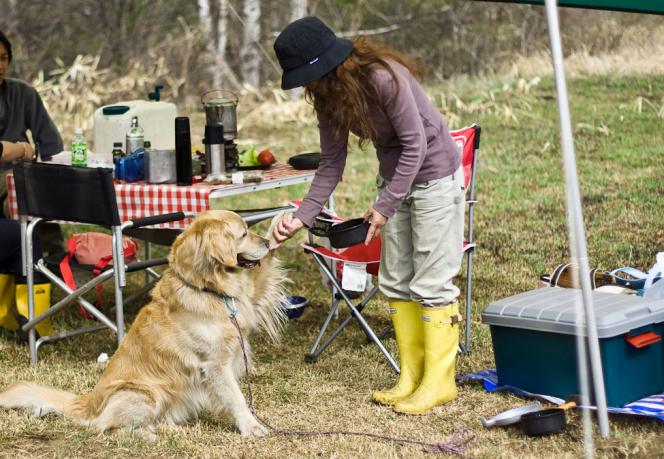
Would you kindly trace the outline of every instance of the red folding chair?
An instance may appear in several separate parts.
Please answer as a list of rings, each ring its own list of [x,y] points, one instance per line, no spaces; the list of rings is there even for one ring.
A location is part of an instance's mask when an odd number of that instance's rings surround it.
[[[467,192],[467,197],[466,202],[468,206],[467,221],[465,236],[463,244],[463,251],[467,257],[466,301],[465,324],[465,332],[464,343],[460,346],[465,353],[470,353],[470,330],[472,314],[472,257],[476,245],[473,236],[473,214],[474,206],[477,202],[475,199],[475,185],[477,158],[479,150],[481,129],[476,123],[458,130],[450,131],[451,136],[456,143],[460,150],[462,155],[462,166],[464,174],[464,181]]]
[[[306,254],[311,254],[321,270],[324,281],[332,290],[332,304],[319,333],[310,351],[305,357],[305,361],[310,362],[316,361],[320,355],[331,343],[349,324],[353,319],[357,320],[369,341],[375,343],[393,369],[398,373],[399,369],[398,364],[362,315],[362,311],[378,292],[378,286],[374,284],[371,288],[360,291],[350,291],[343,288],[344,265],[351,264],[358,266],[363,266],[369,276],[377,276],[380,259],[381,245],[380,238],[376,238],[367,246],[362,243],[343,249],[331,249],[329,244],[325,244],[326,232],[332,224],[344,221],[328,210],[324,210],[317,218],[315,224],[309,230],[309,244],[302,244]],[[346,304],[350,311],[350,315],[342,321],[334,331],[323,341],[332,319],[339,316],[339,308],[342,301]],[[353,303],[353,299],[361,299],[357,304]],[[298,206],[300,202],[294,202],[293,206]]]
[[[367,273],[377,276],[380,259],[381,238],[376,238],[367,246],[361,244],[338,251],[314,241],[316,237],[324,239],[326,231],[332,224],[345,221],[326,209],[317,218],[313,227],[309,229],[309,244],[303,244],[305,252],[312,255],[320,268],[327,286],[332,289],[332,305],[310,352],[305,356],[305,360],[311,362],[316,360],[320,355],[354,318],[358,320],[368,339],[377,345],[395,371],[400,371],[397,364],[380,340],[386,334],[385,330],[376,335],[366,322],[361,313],[368,303],[379,290],[375,285],[369,292],[364,294],[364,299],[356,305],[352,303],[352,293],[342,290],[344,263],[365,264]],[[466,353],[470,352],[470,330],[472,314],[472,257],[476,244],[473,237],[473,212],[475,203],[475,177],[481,130],[478,125],[474,124],[464,128],[450,132],[462,155],[462,166],[464,174],[464,182],[467,192],[468,217],[462,250],[467,256],[466,272],[467,276],[465,298],[466,303],[464,341],[460,346],[460,350]],[[333,318],[338,316],[340,303],[343,299],[352,312],[322,343],[326,332]],[[299,208],[299,201],[293,201],[292,205]]]

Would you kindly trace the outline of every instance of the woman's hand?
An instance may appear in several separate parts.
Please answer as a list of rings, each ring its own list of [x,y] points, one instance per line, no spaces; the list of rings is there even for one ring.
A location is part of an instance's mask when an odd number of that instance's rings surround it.
[[[370,241],[379,235],[382,228],[387,222],[387,218],[379,212],[373,208],[370,208],[364,215],[363,217],[365,221],[369,221],[370,225],[365,242],[365,245],[368,245]]]
[[[2,157],[0,158],[2,162],[10,162],[16,160],[33,160],[35,152],[31,144],[27,142],[15,142],[2,141],[3,150]]]
[[[21,146],[23,149],[23,154],[22,159],[27,160],[31,160],[35,157],[35,152],[33,146],[28,142],[18,142],[17,144]]]
[[[291,238],[298,231],[304,227],[304,223],[298,218],[293,218],[291,213],[287,213],[277,223],[274,228],[273,235],[275,242],[271,245],[270,250],[274,250],[280,247],[282,243]]]

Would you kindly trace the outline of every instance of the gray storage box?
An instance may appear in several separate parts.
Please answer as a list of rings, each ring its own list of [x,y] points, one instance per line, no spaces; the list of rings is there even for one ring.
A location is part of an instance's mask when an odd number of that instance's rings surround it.
[[[581,301],[581,290],[547,287],[520,294],[491,303],[482,315],[484,322],[490,325],[499,384],[515,386],[530,392],[552,395],[565,398],[578,394],[575,342],[575,322],[576,300]],[[664,345],[661,336],[664,331],[664,300],[648,300],[635,296],[592,291],[592,297],[594,306],[607,398],[609,406],[619,406],[662,391],[664,387]]]

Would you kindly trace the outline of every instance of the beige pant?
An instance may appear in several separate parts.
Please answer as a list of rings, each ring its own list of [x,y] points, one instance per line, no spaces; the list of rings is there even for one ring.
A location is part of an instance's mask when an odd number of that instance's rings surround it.
[[[396,213],[390,218],[381,232],[382,244],[381,262],[379,273],[379,286],[382,293],[392,300],[415,301],[425,306],[434,306],[445,305],[455,301],[460,292],[453,282],[460,269],[463,254],[462,249],[464,221],[465,193],[462,171],[460,167],[455,173],[443,178],[414,184]],[[387,185],[379,176],[378,183],[379,194]]]

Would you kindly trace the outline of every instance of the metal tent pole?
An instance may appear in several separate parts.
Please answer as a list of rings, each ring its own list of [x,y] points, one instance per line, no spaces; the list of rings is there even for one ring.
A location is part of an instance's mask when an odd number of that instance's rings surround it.
[[[576,165],[567,91],[557,10],[556,0],[545,0],[553,64],[556,83],[559,117],[567,196],[568,227],[570,236],[570,250],[580,272],[581,290],[583,309],[577,300],[577,357],[580,382],[584,404],[589,403],[589,387],[586,360],[585,336],[587,336],[592,377],[601,437],[608,437],[609,430],[604,381],[590,284],[587,251],[580,195],[578,175]],[[592,433],[588,411],[584,409],[584,443],[587,456],[592,456]],[[584,308],[585,312],[586,334],[582,328]]]

